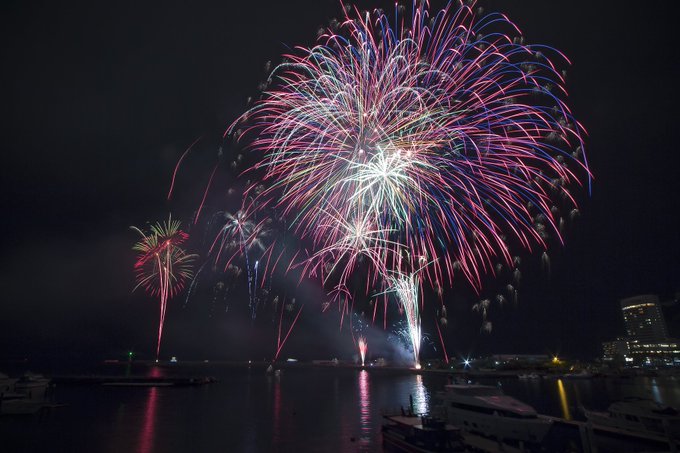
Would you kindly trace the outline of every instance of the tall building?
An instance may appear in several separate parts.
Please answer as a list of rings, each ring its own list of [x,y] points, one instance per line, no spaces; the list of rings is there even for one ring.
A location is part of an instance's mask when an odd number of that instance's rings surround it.
[[[628,337],[633,340],[637,340],[642,343],[652,343],[666,340],[668,337],[668,333],[658,296],[654,295],[640,295],[621,300],[621,306]]]
[[[627,346],[626,362],[632,362],[639,365],[680,365],[680,345],[678,341],[668,337],[668,332],[658,296],[654,295],[641,295],[620,300],[627,334],[625,339]],[[606,348],[605,357],[615,348],[619,351],[625,351],[619,340],[613,344],[602,345]]]
[[[615,341],[602,342],[603,352],[603,360],[607,363],[611,363],[618,360],[631,362],[632,360],[630,353],[628,341],[622,337],[618,337]]]

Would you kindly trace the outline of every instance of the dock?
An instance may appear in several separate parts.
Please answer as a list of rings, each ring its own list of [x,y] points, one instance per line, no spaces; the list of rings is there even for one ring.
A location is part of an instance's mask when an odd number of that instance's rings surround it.
[[[185,386],[200,386],[216,382],[216,379],[211,377],[171,377],[131,376],[82,375],[68,375],[64,376],[56,376],[51,379],[54,384],[69,385],[99,385],[119,387],[162,387]]]
[[[522,442],[505,439],[501,440],[461,429],[462,443],[468,452],[483,453],[509,453],[558,452],[569,451],[581,453],[625,453],[642,452],[649,453],[654,452],[675,453],[680,452],[680,441],[658,435],[636,432],[605,426],[593,425],[585,421],[567,420],[562,418],[544,415],[539,416],[552,422],[551,429],[540,444],[526,444]],[[420,417],[403,417],[393,416],[393,418],[404,424],[420,424]],[[564,450],[568,444],[572,450]]]
[[[584,421],[569,420],[545,415],[540,416],[554,422],[547,440],[555,436],[554,432],[562,433],[566,431],[576,432],[584,453],[596,453],[601,450],[608,451],[615,451],[678,452],[680,448],[680,440],[651,433],[645,433],[627,430],[609,426],[595,425],[590,422]]]
[[[483,453],[528,453],[536,451],[564,451],[564,445],[571,444],[579,453],[624,452],[667,452],[677,453],[680,449],[680,442],[676,439],[672,439],[652,434],[641,433],[603,426],[596,426],[584,421],[568,420],[556,417],[541,415],[542,418],[551,420],[553,424],[549,433],[539,445],[525,445],[520,442],[513,442],[501,441],[466,431],[461,432],[465,446],[474,452]]]

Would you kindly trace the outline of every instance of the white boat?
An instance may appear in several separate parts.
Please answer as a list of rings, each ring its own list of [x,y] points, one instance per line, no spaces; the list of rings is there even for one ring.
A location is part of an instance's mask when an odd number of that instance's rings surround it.
[[[4,373],[0,373],[0,394],[14,392],[15,384],[17,380],[16,378],[10,378],[6,375]]]
[[[593,377],[592,373],[584,369],[576,373],[567,373],[562,376],[562,378],[567,379],[589,379]]]
[[[501,440],[513,440],[531,443],[540,443],[550,428],[552,423],[549,419],[539,416],[534,408],[514,398],[504,394],[500,388],[475,384],[451,384],[445,386],[445,391],[439,393],[442,403],[441,409],[445,414],[447,421],[465,430]]]
[[[18,379],[14,386],[15,392],[25,394],[31,399],[39,399],[45,397],[47,388],[51,380],[41,375],[27,372]]]
[[[461,452],[466,451],[460,429],[435,418],[426,416],[384,415],[384,422],[382,426],[383,445],[384,451],[390,452],[411,453],[446,452]]]
[[[15,388],[18,390],[20,389],[40,387],[45,387],[50,383],[50,379],[43,376],[44,375],[27,372],[19,378],[15,384]]]
[[[540,375],[539,375],[535,373],[531,373],[527,374],[520,374],[519,373],[518,378],[522,380],[527,380],[540,379]]]
[[[588,421],[597,427],[602,426],[640,433],[680,439],[680,413],[674,408],[651,400],[639,398],[627,398],[622,401],[611,404],[606,412],[591,411],[584,408],[582,409]]]

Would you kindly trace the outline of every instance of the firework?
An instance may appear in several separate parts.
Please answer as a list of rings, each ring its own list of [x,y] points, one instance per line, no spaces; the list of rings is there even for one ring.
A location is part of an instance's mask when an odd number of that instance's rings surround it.
[[[366,339],[363,335],[358,338],[358,347],[361,359],[361,365],[364,366],[365,364],[365,359],[368,348]]]
[[[380,10],[363,14],[348,7],[345,19],[322,33],[316,47],[299,49],[273,71],[263,99],[242,117],[250,119],[258,136],[250,145],[264,156],[250,171],[262,170],[266,188],[257,197],[259,203],[277,208],[294,219],[290,227],[301,237],[311,238],[316,250],[328,250],[345,243],[338,228],[329,227],[328,214],[351,220],[359,213],[385,235],[376,244],[382,247],[385,239],[402,244],[414,255],[434,260],[424,275],[432,281],[452,280],[457,270],[476,287],[481,286],[480,274],[493,270],[494,258],[511,261],[506,234],[513,236],[522,247],[545,246],[548,231],[560,238],[558,215],[553,207],[562,200],[569,210],[576,205],[568,187],[580,181],[569,163],[588,172],[581,136],[583,131],[566,106],[563,77],[547,54],[563,55],[546,47],[525,45],[516,26],[504,16],[493,14],[477,19],[473,5],[456,6],[455,2],[431,15],[426,2],[416,2],[410,23],[403,18],[393,24]]]
[[[160,306],[160,314],[156,353],[156,359],[158,359],[167,305],[168,300],[183,288],[186,282],[192,275],[191,264],[197,255],[186,254],[181,245],[187,240],[188,235],[180,229],[180,222],[170,217],[167,222],[160,222],[150,227],[151,232],[147,233],[136,227],[130,227],[141,235],[142,239],[134,245],[133,250],[138,251],[138,257],[134,267],[137,283],[135,289],[141,287],[150,295],[159,298]]]
[[[207,254],[215,254],[214,260],[216,264],[220,261],[223,251],[230,250],[234,251],[228,258],[225,265],[225,270],[229,269],[233,260],[239,255],[243,255],[246,267],[251,318],[255,319],[259,302],[257,295],[257,287],[259,260],[255,260],[254,264],[251,266],[250,254],[253,249],[265,250],[264,239],[269,235],[268,220],[256,223],[248,218],[244,211],[240,210],[233,214],[226,212],[220,212],[215,215],[223,217],[224,221]]]
[[[400,308],[403,312],[405,317],[408,329],[407,336],[411,346],[414,359],[414,366],[420,369],[419,355],[422,336],[421,333],[421,325],[418,296],[419,286],[419,281],[416,274],[410,274],[408,275],[399,273],[390,277],[390,291],[395,293],[399,303]]]
[[[414,1],[409,18],[398,6],[393,17],[380,10],[365,13],[350,7],[344,8],[345,17],[322,30],[314,47],[297,47],[270,73],[260,100],[227,130],[237,138],[252,136],[249,146],[258,162],[245,171],[251,178],[243,208],[245,212],[276,212],[304,245],[304,253],[295,254],[306,274],[332,283],[336,295],[350,294],[350,278],[364,261],[369,268],[366,289],[380,284],[385,293],[394,292],[406,319],[416,365],[420,346],[420,285],[424,282],[439,289],[460,275],[479,292],[483,275],[514,267],[512,248],[547,249],[550,237],[562,242],[563,212],[573,218],[579,213],[572,191],[591,177],[581,137],[586,133],[565,104],[565,81],[555,62],[570,63],[560,52],[548,47],[526,44],[519,29],[502,14],[483,15],[473,2],[451,2],[441,10],[431,10],[427,1]],[[513,276],[517,286],[520,276],[518,269]]]
[[[293,299],[292,303],[287,305],[284,303],[281,309],[278,328],[278,332],[276,349],[273,360],[274,362],[277,360],[282,349],[298,319],[304,306],[300,306],[300,307],[295,317],[291,323],[286,334],[282,337],[282,329],[284,306],[286,311],[292,311],[294,306],[295,299]]]

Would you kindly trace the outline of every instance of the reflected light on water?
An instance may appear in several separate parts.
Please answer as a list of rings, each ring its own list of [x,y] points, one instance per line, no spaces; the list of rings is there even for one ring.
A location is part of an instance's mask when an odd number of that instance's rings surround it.
[[[654,401],[658,403],[663,403],[658,383],[657,384],[656,379],[652,379],[651,382],[651,390],[653,397]]]
[[[371,443],[372,426],[371,421],[369,373],[365,370],[361,370],[359,373],[359,385],[360,407],[360,425],[361,433],[360,440],[361,444],[366,445]]]
[[[281,391],[280,384],[281,384],[279,379],[274,379],[273,386],[274,390],[273,409],[273,440],[274,444],[280,440],[282,436],[281,435]]]
[[[417,374],[415,377],[415,381],[413,384],[413,389],[412,393],[414,409],[415,413],[422,414],[429,413],[429,395],[423,383],[422,376]]]
[[[144,419],[142,428],[140,434],[139,444],[138,453],[149,453],[153,451],[155,428],[158,393],[158,389],[155,387],[150,387],[144,414]]]
[[[566,392],[563,384],[562,379],[558,379],[557,382],[558,393],[560,401],[560,404],[562,412],[563,418],[567,420],[571,420],[572,419],[567,398]]]

